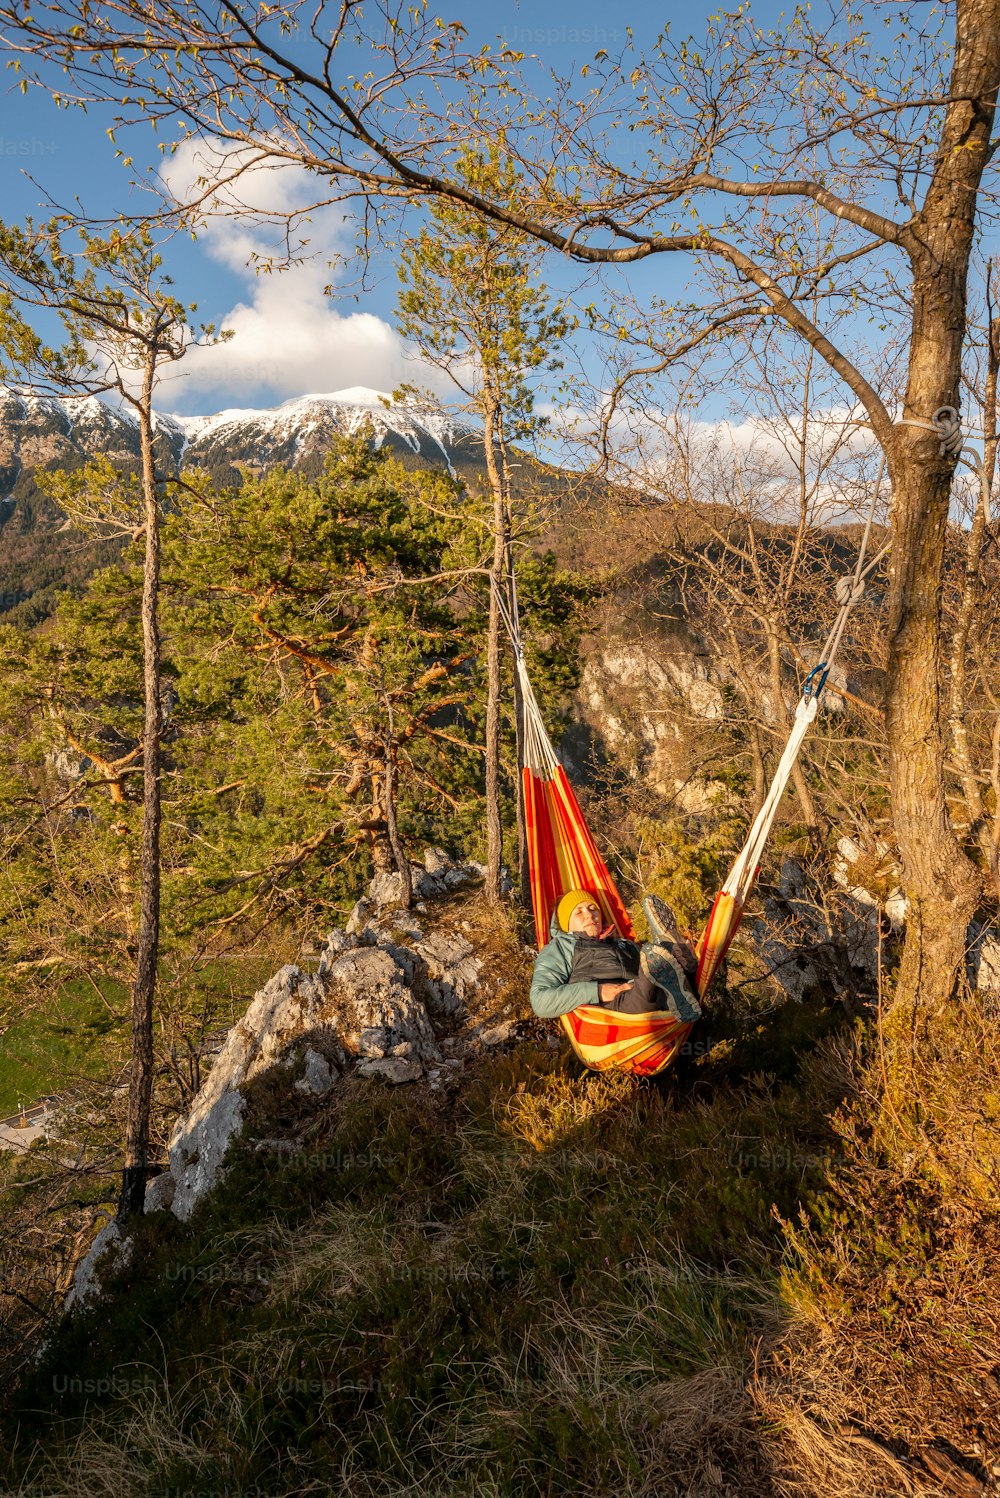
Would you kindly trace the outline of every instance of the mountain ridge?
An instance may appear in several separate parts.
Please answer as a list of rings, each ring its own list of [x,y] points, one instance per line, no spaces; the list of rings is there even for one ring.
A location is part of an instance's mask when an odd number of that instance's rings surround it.
[[[271,462],[274,445],[287,446],[290,435],[294,436],[294,456],[308,456],[315,443],[334,432],[351,436],[370,425],[375,446],[396,447],[424,460],[437,459],[454,472],[456,457],[464,467],[481,442],[472,423],[455,416],[444,407],[415,397],[395,403],[391,395],[368,387],[354,386],[327,393],[307,393],[269,407],[228,407],[212,413],[190,416],[155,410],[154,426],[174,463],[210,466],[227,457],[229,447],[259,444],[259,462]],[[60,457],[91,458],[117,445],[123,453],[138,457],[138,420],[129,406],[117,408],[96,396],[62,397],[22,388],[0,387],[0,487],[12,490],[24,469],[49,466]],[[0,502],[16,497],[9,491]]]
[[[442,466],[455,477],[478,480],[484,473],[483,443],[473,424],[429,400],[413,397],[394,403],[390,395],[368,387],[352,386],[330,393],[307,393],[271,407],[229,407],[208,415],[185,416],[163,411],[154,412],[157,458],[168,472],[197,467],[220,485],[239,484],[243,471],[258,472],[281,465],[315,477],[335,439],[369,430],[373,446],[390,450],[407,467]],[[62,397],[30,389],[0,386],[0,617],[31,624],[49,614],[58,590],[78,587],[95,568],[110,561],[119,543],[77,538],[67,546],[65,517],[34,481],[37,472],[75,468],[101,455],[129,470],[138,468],[140,457],[138,421],[130,407],[117,408],[96,396]]]

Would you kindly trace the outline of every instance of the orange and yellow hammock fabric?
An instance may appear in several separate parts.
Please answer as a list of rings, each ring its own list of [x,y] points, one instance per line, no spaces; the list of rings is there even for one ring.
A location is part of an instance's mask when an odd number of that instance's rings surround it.
[[[623,937],[634,939],[632,924],[550,740],[527,673],[517,614],[516,592],[509,602],[500,597],[500,608],[512,642],[523,702],[523,781],[529,869],[538,948],[548,942],[553,912],[562,894],[574,889],[585,889],[596,897],[608,922]],[[827,669],[856,593],[843,607],[831,635],[835,645],[824,653],[829,658],[808,678],[788,741],[763,804],[715,902],[698,946],[697,993],[700,999],[708,989],[737,930],[769,830],[803,740],[816,715]],[[579,1060],[594,1070],[616,1068],[640,1076],[655,1076],[670,1063],[693,1027],[665,1014],[630,1015],[596,1006],[581,1006],[560,1019]],[[822,671],[817,688],[811,689],[812,677]]]
[[[538,949],[547,942],[553,910],[562,894],[577,887],[595,894],[607,922],[626,938],[635,939],[631,920],[598,849],[561,764],[548,768],[526,766],[522,771],[529,864]],[[578,1058],[595,1071],[613,1068],[639,1076],[654,1076],[671,1062],[692,1028],[668,1015],[627,1014],[587,1005],[562,1016],[560,1020]],[[718,895],[699,949],[697,992],[702,995],[714,975],[737,928],[742,909],[730,894]]]

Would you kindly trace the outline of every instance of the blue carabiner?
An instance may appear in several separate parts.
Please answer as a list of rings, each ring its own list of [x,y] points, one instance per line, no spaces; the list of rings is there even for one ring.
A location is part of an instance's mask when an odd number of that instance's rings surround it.
[[[803,689],[802,700],[808,702],[813,694],[818,699],[825,685],[829,669],[826,662],[819,662],[810,672],[806,679]],[[814,690],[812,684],[814,679],[818,674],[820,679]]]

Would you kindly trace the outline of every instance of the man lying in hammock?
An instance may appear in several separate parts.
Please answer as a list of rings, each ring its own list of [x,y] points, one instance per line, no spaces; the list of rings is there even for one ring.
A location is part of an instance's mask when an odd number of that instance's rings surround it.
[[[680,937],[672,911],[654,895],[642,901],[653,940],[640,946],[617,935],[611,927],[603,928],[603,916],[596,898],[588,891],[574,890],[561,897],[553,918],[551,938],[537,957],[530,994],[533,1011],[541,1017],[556,1017],[583,1005],[595,1005],[631,1014],[666,1012],[688,1024],[702,1014],[694,989],[697,960],[689,945]]]

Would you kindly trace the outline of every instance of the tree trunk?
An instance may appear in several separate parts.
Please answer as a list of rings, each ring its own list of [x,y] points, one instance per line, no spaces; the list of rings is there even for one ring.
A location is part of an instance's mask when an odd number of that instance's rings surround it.
[[[485,740],[485,786],[487,833],[487,870],[485,892],[488,903],[499,903],[501,896],[502,829],[500,798],[501,621],[498,598],[506,584],[506,518],[502,477],[499,469],[496,435],[500,404],[488,399],[484,404],[484,442],[487,473],[493,500],[492,528],[494,545],[490,576],[490,591],[487,642],[487,706]]]
[[[145,533],[142,615],[144,679],[143,808],[140,872],[140,907],[136,972],[132,994],[132,1052],[126,1126],[125,1157],[118,1215],[120,1221],[143,1210],[149,1159],[150,1114],[153,1074],[153,1013],[159,942],[160,889],[160,745],[162,726],[160,691],[160,644],[158,628],[158,592],[160,557],[159,508],[153,451],[152,398],[156,356],[151,350],[146,357],[140,413],[140,434]]]
[[[385,806],[388,841],[391,848],[395,865],[401,881],[400,907],[406,911],[411,908],[413,894],[411,870],[399,837],[395,809],[394,766],[391,745],[387,745],[385,763]]]
[[[397,867],[388,833],[388,821],[385,808],[386,788],[384,775],[380,774],[377,762],[370,767],[371,789],[371,809],[369,817],[364,825],[371,837],[370,848],[374,874],[392,873]]]
[[[512,676],[512,691],[514,711],[516,764],[516,803],[518,882],[521,905],[528,912],[532,912],[532,902],[523,778],[524,760],[524,737],[525,727],[523,694],[520,676],[515,665]],[[506,439],[502,429],[501,415],[500,439],[501,473],[504,503],[505,569],[506,594],[512,611],[516,593],[513,541],[513,510],[510,486],[510,470],[507,459]]]
[[[767,777],[760,732],[756,723],[751,720],[749,724],[749,734],[753,773],[753,817],[755,818],[763,806],[767,789]]]
[[[518,853],[518,879],[521,903],[526,911],[532,911],[532,901],[528,852],[523,776],[524,762],[524,699],[519,675],[515,667],[513,678],[513,694],[515,718],[517,774],[517,793],[516,797]],[[513,558],[509,553],[508,564],[509,575],[513,575]]]
[[[975,836],[994,887],[994,894],[1000,897],[1000,869],[997,845],[976,770],[968,732],[968,657],[977,637],[982,595],[982,568],[990,515],[990,498],[996,455],[998,377],[1000,373],[1000,319],[993,314],[991,291],[991,269],[988,265],[986,284],[987,364],[983,404],[984,422],[984,456],[976,507],[966,541],[962,591],[951,651],[949,709],[952,755],[959,772],[970,821],[970,835]]]
[[[396,869],[400,876],[401,887],[400,905],[403,910],[411,909],[413,895],[412,872],[399,835],[396,814],[395,789],[395,761],[394,757],[395,725],[391,698],[383,686],[384,699],[387,716],[387,733],[385,745],[385,763],[384,784],[385,816],[388,839]]]
[[[894,822],[910,904],[905,947],[896,994],[898,1004],[937,1008],[951,996],[964,958],[967,928],[979,896],[980,880],[949,822],[945,796],[944,727],[940,684],[942,575],[954,459],[941,454],[938,436],[917,426],[897,425],[888,455],[893,486],[891,512],[892,556],[886,713]],[[1000,0],[964,0],[957,7],[955,55],[950,92],[935,169],[923,206],[904,236],[913,268],[913,319],[904,417],[927,422],[941,406],[959,407],[962,344],[966,323],[967,275],[973,237],[976,196],[988,155],[1000,75]]]

